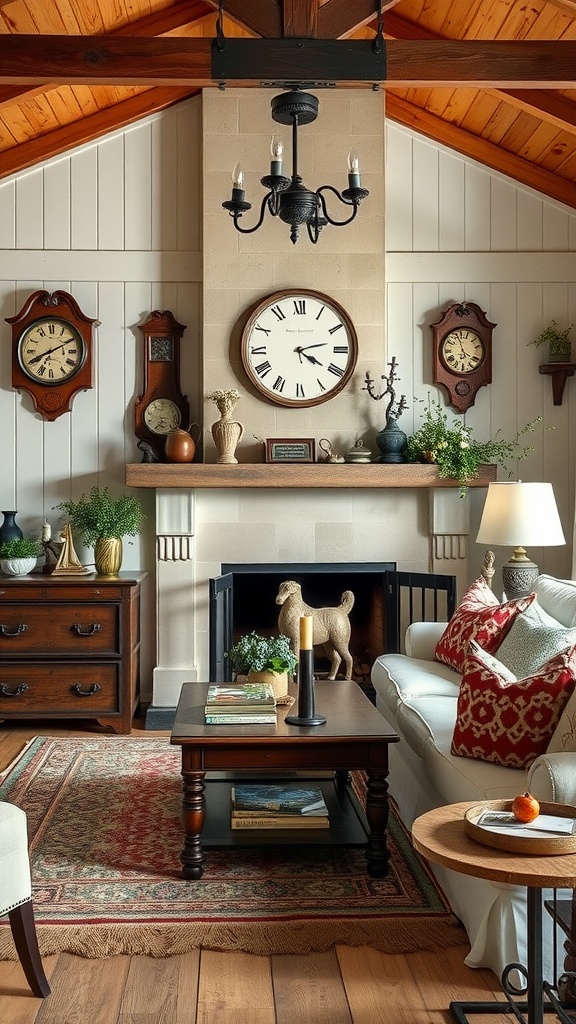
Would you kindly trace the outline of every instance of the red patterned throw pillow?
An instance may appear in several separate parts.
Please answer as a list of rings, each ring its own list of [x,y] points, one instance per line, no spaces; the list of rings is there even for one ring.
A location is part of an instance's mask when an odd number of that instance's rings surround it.
[[[517,615],[528,607],[535,598],[534,594],[500,604],[485,580],[481,576],[471,586],[465,594],[436,645],[434,658],[461,673],[470,639],[474,639],[487,653],[494,653],[508,632]]]
[[[481,654],[476,652],[472,643],[465,660],[463,676],[458,697],[457,714],[451,749],[453,755],[478,759],[507,767],[526,768],[539,756],[546,751],[564,708],[574,689],[576,681],[576,645],[554,656],[532,676],[516,681],[508,670],[500,671]]]

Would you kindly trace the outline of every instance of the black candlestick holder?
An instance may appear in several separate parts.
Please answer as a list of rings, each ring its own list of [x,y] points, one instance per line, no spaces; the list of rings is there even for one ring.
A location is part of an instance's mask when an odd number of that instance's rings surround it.
[[[298,686],[298,714],[286,716],[285,721],[289,724],[300,726],[314,726],[325,724],[326,718],[315,713],[314,672],[314,653],[313,649],[300,650],[299,661]]]

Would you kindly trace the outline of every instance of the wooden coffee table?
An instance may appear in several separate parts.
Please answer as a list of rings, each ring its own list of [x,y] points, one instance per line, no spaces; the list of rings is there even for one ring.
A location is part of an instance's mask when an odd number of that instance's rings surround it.
[[[183,685],[170,741],[182,747],[183,803],[182,814],[185,838],[181,859],[184,878],[197,879],[203,875],[205,857],[203,845],[203,826],[213,828],[219,804],[225,818],[225,830],[216,826],[214,839],[206,839],[206,845],[252,845],[263,842],[299,843],[366,844],[367,871],[373,878],[387,875],[389,858],[386,836],[388,817],[388,745],[400,739],[355,682],[339,680],[315,682],[315,709],[326,717],[326,723],[316,727],[291,726],[284,721],[289,707],[278,706],[278,725],[230,726],[205,725],[204,708],[208,683],[187,683]],[[312,838],[309,830],[251,831],[249,836],[230,828],[230,783],[240,771],[245,782],[247,773],[255,773],[255,779],[297,778],[296,772],[324,772],[322,788],[329,807],[330,829],[315,831]],[[349,776],[350,770],[365,770],[367,774],[366,829],[360,827],[358,809],[353,806]],[[208,782],[205,777],[207,772],[225,773]]]
[[[483,1014],[512,1013],[517,1020],[533,1024],[542,1024],[545,1013],[558,1013],[558,1008],[543,999],[545,991],[553,1001],[555,994],[552,985],[543,980],[542,955],[542,888],[571,888],[576,886],[576,854],[566,854],[553,856],[516,854],[486,847],[469,838],[464,829],[464,813],[478,801],[447,805],[430,811],[415,820],[412,827],[413,844],[416,850],[429,860],[461,873],[502,883],[527,886],[527,966],[520,971],[525,977],[525,987],[520,991],[511,983],[510,976],[520,965],[509,964],[502,974],[502,983],[508,1002],[454,1002],[450,1004],[450,1011],[457,1024],[468,1024],[468,1014]],[[515,1003],[516,995],[526,995],[526,1003]],[[559,1016],[560,1020],[573,1022],[573,1018]]]

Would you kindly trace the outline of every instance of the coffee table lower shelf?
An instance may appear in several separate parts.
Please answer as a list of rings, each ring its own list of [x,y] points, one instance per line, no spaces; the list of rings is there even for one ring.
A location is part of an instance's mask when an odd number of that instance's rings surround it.
[[[366,846],[369,831],[364,811],[350,783],[338,789],[334,779],[306,777],[306,784],[316,784],[322,791],[329,813],[329,828],[312,829],[308,828],[267,829],[257,828],[242,830],[232,829],[230,825],[231,803],[231,789],[234,782],[251,783],[280,782],[284,783],[294,781],[294,785],[302,785],[303,779],[297,780],[266,776],[256,776],[239,773],[226,777],[216,777],[206,776],[205,785],[206,810],[202,838],[203,847],[242,847],[264,845],[317,845]]]

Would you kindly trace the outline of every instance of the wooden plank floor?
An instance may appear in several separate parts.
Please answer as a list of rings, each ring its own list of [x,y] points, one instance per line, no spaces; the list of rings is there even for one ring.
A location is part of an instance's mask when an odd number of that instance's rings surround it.
[[[369,947],[339,946],[329,951],[304,955],[258,956],[243,953],[197,950],[184,955],[160,959],[137,956],[118,956],[102,960],[89,960],[63,953],[45,958],[44,964],[53,993],[45,1001],[32,997],[19,964],[0,960],[0,1021],[4,1024],[185,1024],[365,1024],[447,1024],[451,1019],[448,1009],[450,1001],[502,998],[497,980],[491,971],[472,970],[462,963],[467,947],[405,955],[388,955]],[[92,735],[99,729],[92,724],[68,723],[66,727],[46,721],[0,724],[0,772],[6,768],[34,735]],[[144,731],[141,721],[135,720],[133,734],[155,738],[163,733]],[[510,1024],[510,1015],[489,1016],[492,1024]]]

